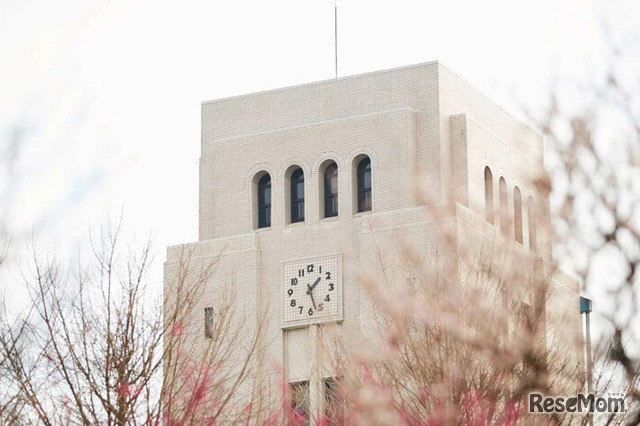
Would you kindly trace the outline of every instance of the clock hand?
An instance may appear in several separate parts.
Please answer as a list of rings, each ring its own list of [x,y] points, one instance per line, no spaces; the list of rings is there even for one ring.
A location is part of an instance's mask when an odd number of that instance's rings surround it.
[[[321,279],[321,277],[318,277],[314,283],[310,286],[308,284],[308,286],[307,294],[310,294],[315,287],[316,286],[317,286]]]
[[[306,286],[308,287],[307,294],[309,294],[311,298],[311,299],[314,309],[316,309],[316,306],[315,301],[313,296],[312,287],[308,285]]]

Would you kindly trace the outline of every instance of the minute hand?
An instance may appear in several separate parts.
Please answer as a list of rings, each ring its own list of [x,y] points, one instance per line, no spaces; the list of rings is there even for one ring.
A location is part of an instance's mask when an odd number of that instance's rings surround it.
[[[312,289],[309,285],[308,288],[307,294],[310,295],[311,299],[314,309],[318,309],[316,307],[315,301],[313,295]]]
[[[318,277],[314,283],[310,286],[308,286],[307,294],[310,294],[315,287],[316,286],[317,286],[321,279],[321,277]]]

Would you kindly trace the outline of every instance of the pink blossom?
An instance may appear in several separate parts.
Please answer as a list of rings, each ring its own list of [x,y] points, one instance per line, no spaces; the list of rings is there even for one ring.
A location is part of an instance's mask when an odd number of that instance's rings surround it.
[[[117,392],[122,395],[130,395],[132,394],[130,386],[128,382],[122,381],[118,383]]]
[[[182,336],[184,332],[184,328],[181,323],[177,323],[172,326],[171,333],[174,336]]]

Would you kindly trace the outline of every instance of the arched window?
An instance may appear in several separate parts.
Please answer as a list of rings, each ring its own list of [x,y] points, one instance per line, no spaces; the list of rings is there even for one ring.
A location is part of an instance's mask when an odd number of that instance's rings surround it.
[[[522,200],[521,193],[517,185],[514,189],[514,226],[515,240],[522,244],[523,242],[523,237],[522,214]]]
[[[493,183],[491,170],[486,166],[484,172],[485,196],[485,211],[487,223],[488,222],[492,224],[494,223],[493,191]]]
[[[509,235],[508,210],[508,196],[506,182],[503,176],[499,179],[500,212],[500,228],[502,235]]]
[[[214,336],[214,314],[213,307],[205,307],[205,337],[208,338],[213,338]]]
[[[291,223],[303,222],[305,218],[304,182],[304,174],[302,168],[297,168],[291,175],[290,183],[291,211]]]
[[[365,157],[359,161],[357,168],[357,211],[360,212],[371,211],[372,207],[372,190],[371,167],[371,163],[369,157]]]
[[[326,168],[324,172],[324,217],[333,217],[338,216],[338,170],[335,162],[331,162]]]
[[[529,197],[527,202],[528,218],[529,245],[530,250],[535,251],[537,250],[537,234],[536,236],[537,218],[535,204],[533,198]]]
[[[271,227],[271,180],[270,175],[266,172],[260,179],[258,183],[258,228]]]

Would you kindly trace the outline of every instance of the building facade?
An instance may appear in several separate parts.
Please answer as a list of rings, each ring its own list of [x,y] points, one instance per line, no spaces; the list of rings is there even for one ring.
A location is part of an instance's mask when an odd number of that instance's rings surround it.
[[[178,263],[188,248],[199,261],[216,261],[215,271],[194,314],[195,334],[205,340],[207,320],[224,290],[232,287],[248,334],[263,316],[269,318],[263,332],[264,346],[259,368],[265,377],[283,375],[294,391],[308,394],[309,410],[318,413],[333,379],[330,368],[319,368],[317,341],[323,324],[335,324],[346,332],[367,329],[371,303],[358,283],[358,272],[362,267],[378,268],[378,250],[389,243],[397,230],[408,236],[414,246],[428,255],[433,249],[432,227],[440,225],[424,218],[424,200],[416,195],[416,180],[429,191],[431,204],[455,203],[455,210],[446,220],[463,229],[493,238],[497,235],[536,254],[543,268],[549,269],[551,253],[548,198],[537,190],[533,181],[544,173],[542,136],[512,117],[437,61],[411,66],[202,103],[202,129],[200,171],[199,242],[169,248],[165,268],[165,291],[171,291]],[[578,283],[560,272],[552,272],[556,304],[575,309],[575,329],[580,330]],[[283,372],[272,371],[273,362],[282,365]]]

